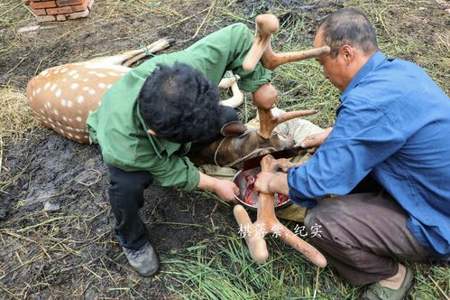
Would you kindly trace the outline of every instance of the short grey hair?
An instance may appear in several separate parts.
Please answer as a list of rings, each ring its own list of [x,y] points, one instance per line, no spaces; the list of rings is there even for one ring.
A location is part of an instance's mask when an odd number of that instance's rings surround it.
[[[333,57],[337,56],[339,49],[342,45],[348,44],[354,47],[360,48],[365,54],[370,54],[379,49],[378,47],[375,29],[366,16],[361,10],[354,8],[343,8],[327,16],[320,24],[319,28],[322,32],[325,44],[331,48],[331,53],[329,54]]]

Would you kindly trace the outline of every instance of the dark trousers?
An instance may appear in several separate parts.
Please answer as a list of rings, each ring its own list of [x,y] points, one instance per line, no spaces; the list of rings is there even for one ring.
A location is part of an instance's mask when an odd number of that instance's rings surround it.
[[[110,177],[110,186],[108,192],[109,199],[116,222],[115,231],[121,246],[136,250],[140,248],[148,241],[147,232],[144,224],[138,214],[139,209],[143,206],[144,200],[143,192],[152,182],[152,176],[147,172],[127,172],[113,166],[108,165]]]
[[[318,205],[308,211],[305,220],[306,227],[313,231],[315,225],[315,230],[321,233],[310,239],[311,243],[319,249],[327,258],[330,265],[335,268],[340,275],[354,285],[364,285],[386,279],[396,274],[398,270],[398,260],[405,259],[413,261],[426,261],[432,258],[432,251],[421,245],[409,231],[406,224],[408,218],[407,214],[390,195],[379,187],[365,184],[362,188],[360,187],[352,194],[320,200]]]

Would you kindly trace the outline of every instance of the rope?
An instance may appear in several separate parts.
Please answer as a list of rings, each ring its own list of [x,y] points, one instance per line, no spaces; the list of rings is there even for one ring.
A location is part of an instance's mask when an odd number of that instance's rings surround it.
[[[214,153],[214,163],[216,166],[223,167],[231,167],[244,161],[252,157],[257,155],[261,151],[265,150],[270,151],[266,154],[268,154],[277,150],[276,148],[272,147],[262,148],[258,148],[245,155],[242,157],[222,166],[217,160],[217,157],[220,150],[226,138],[223,138],[220,142]]]

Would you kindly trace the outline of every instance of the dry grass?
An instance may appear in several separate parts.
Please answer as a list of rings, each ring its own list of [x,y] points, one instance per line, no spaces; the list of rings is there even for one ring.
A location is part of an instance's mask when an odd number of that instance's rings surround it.
[[[18,141],[25,133],[35,128],[39,123],[33,118],[31,110],[27,103],[27,99],[23,92],[11,87],[0,88],[0,163],[0,175],[4,171],[2,161],[3,163],[3,157],[5,146],[9,143]]]
[[[328,268],[320,273],[301,257],[274,240],[270,241],[271,260],[263,266],[257,266],[250,261],[245,245],[237,236],[234,228],[229,229],[226,236],[216,234],[215,225],[210,229],[211,237],[183,250],[167,253],[163,256],[164,272],[150,280],[141,278],[130,271],[111,232],[111,218],[107,203],[101,199],[104,188],[93,175],[93,185],[82,186],[76,181],[65,181],[50,194],[44,194],[37,200],[52,202],[64,197],[64,207],[54,212],[42,210],[41,206],[28,204],[27,191],[19,192],[7,221],[1,222],[0,237],[0,298],[55,298],[80,297],[145,298],[149,290],[165,284],[169,290],[164,296],[173,299],[235,299],[239,297],[250,299],[308,298],[315,299],[357,299],[359,291],[341,280]],[[232,22],[243,22],[252,27],[255,14],[264,12],[269,2],[273,4],[272,11],[283,18],[283,27],[274,40],[275,49],[284,51],[309,48],[316,18],[330,11],[330,6],[309,12],[307,7],[316,1],[289,1],[304,4],[303,11],[284,6],[284,1],[231,0],[215,1],[96,0],[94,12],[90,19],[43,26],[39,32],[19,36],[16,29],[33,24],[33,18],[18,0],[2,0],[0,4],[0,158],[0,165],[7,145],[20,140],[24,133],[33,129],[37,124],[32,118],[24,95],[26,82],[36,73],[48,67],[91,57],[111,54],[145,45],[155,40],[158,35],[175,36],[179,42],[175,49],[182,48],[208,33]],[[409,59],[421,64],[448,94],[450,90],[449,66],[450,62],[448,19],[438,11],[434,1],[378,1],[352,0],[345,3],[362,7],[377,27],[381,48],[390,55]],[[282,66],[276,71],[274,81],[280,91],[280,105],[286,109],[316,108],[322,112],[311,120],[325,127],[333,123],[338,94],[335,88],[325,80],[317,63],[313,60]],[[417,281],[413,297],[420,299],[444,299],[450,290],[450,271],[444,266],[413,265]],[[34,146],[29,144],[23,159],[17,173],[0,177],[0,198],[6,195],[7,188],[34,180],[39,184],[39,179],[33,177],[39,164],[32,161]],[[242,110],[242,117],[248,119],[255,113],[248,102]],[[82,163],[92,156],[90,152],[79,158]],[[71,153],[84,152],[84,148],[76,147]],[[82,193],[88,201],[77,201]],[[204,229],[206,225],[190,224]],[[48,38],[44,43],[38,37]],[[224,227],[235,224],[219,224]]]
[[[1,106],[0,115],[0,138],[4,140],[15,141],[24,135],[24,133],[37,126],[37,122],[33,117],[32,112],[27,102],[26,94],[12,87],[7,87],[5,88],[0,88],[0,108]]]

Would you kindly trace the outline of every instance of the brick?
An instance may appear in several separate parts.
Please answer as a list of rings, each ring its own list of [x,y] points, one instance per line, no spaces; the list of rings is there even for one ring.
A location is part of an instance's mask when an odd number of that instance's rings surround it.
[[[56,0],[56,2],[59,7],[64,6],[79,5],[83,4],[83,0]]]
[[[67,15],[68,19],[74,19],[86,17],[89,15],[89,10],[86,10],[82,12],[77,12]]]
[[[56,17],[57,21],[65,21],[66,20],[66,16],[64,15],[57,15]]]
[[[32,11],[35,16],[40,16],[45,15],[47,14],[45,9],[33,9]]]
[[[71,7],[69,6],[64,6],[66,7],[52,8],[46,9],[47,13],[47,14],[51,15],[68,14],[69,14],[73,12]]]
[[[56,19],[56,17],[55,16],[47,15],[45,16],[37,16],[36,18],[38,22],[46,22],[55,21]]]
[[[56,2],[54,1],[36,2],[32,2],[34,1],[30,2],[30,5],[32,9],[40,9],[51,8],[56,7]]]
[[[86,11],[84,10],[88,9],[87,4],[88,3],[82,5],[78,5],[72,6],[71,7],[73,11],[73,12]]]

